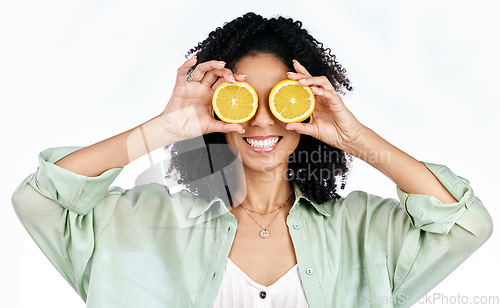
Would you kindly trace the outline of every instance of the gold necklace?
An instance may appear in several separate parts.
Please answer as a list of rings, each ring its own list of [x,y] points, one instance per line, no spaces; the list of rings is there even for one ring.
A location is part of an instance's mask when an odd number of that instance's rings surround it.
[[[241,201],[240,201],[235,197],[243,208],[244,208],[246,212],[253,221],[262,229],[259,233],[259,234],[262,239],[266,239],[270,234],[267,228],[270,226],[277,216],[280,210],[285,206],[287,202],[290,198],[292,196],[293,190],[292,190],[289,195],[288,197],[285,201],[278,209],[268,212],[264,213],[260,213],[246,208]],[[273,218],[265,228],[250,215],[250,211],[255,212],[259,214],[264,215],[274,212],[276,212],[276,213]]]

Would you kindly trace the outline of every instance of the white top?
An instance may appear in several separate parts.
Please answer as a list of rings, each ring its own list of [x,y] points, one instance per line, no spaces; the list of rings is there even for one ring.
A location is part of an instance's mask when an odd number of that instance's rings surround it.
[[[299,273],[297,264],[275,282],[271,285],[266,287],[255,282],[228,258],[222,280],[213,307],[216,308],[227,308],[231,307],[246,308],[274,308],[287,307],[302,308],[309,307],[305,295]]]

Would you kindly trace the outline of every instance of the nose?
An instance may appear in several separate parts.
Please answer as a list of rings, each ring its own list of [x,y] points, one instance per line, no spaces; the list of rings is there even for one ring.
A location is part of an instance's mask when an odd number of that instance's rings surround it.
[[[269,105],[267,101],[263,102],[259,99],[259,104],[256,112],[254,116],[250,121],[250,125],[262,128],[265,127],[270,126],[275,124],[275,120],[276,120],[274,116],[270,110]]]

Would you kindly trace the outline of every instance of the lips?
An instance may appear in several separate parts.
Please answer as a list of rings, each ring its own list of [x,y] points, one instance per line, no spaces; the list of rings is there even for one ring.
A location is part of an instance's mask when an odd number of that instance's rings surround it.
[[[256,151],[260,152],[261,150],[266,151],[270,151],[274,149],[282,138],[282,136],[278,136],[274,135],[272,136],[259,136],[245,137],[243,138],[246,143],[255,151]]]

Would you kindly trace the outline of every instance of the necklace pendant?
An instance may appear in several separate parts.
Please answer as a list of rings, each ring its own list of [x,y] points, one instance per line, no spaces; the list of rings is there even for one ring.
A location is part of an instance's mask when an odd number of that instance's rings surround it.
[[[260,231],[260,235],[262,239],[265,239],[270,235],[268,230],[264,229]]]

